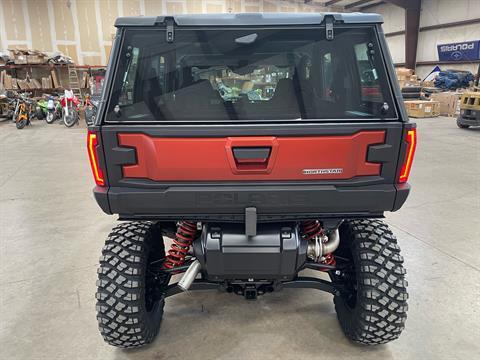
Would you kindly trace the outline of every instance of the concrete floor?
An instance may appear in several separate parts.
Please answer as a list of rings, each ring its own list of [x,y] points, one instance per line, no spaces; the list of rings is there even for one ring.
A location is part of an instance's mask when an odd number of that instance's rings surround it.
[[[94,299],[97,262],[104,239],[115,223],[115,218],[103,214],[94,201],[91,192],[93,184],[85,150],[85,131],[83,127],[68,129],[63,126],[34,122],[32,127],[19,131],[10,123],[0,123],[0,295],[0,359],[318,359],[478,359],[480,347],[480,130],[459,130],[451,118],[418,119],[419,143],[411,181],[414,190],[403,210],[386,216],[400,241],[408,272],[410,307],[406,330],[400,339],[390,344],[377,347],[361,347],[347,341],[337,324],[331,296],[311,290],[287,290],[262,297],[257,302],[248,302],[235,295],[200,292],[179,295],[168,300],[160,335],[150,347],[132,351],[123,351],[104,344],[97,330]]]

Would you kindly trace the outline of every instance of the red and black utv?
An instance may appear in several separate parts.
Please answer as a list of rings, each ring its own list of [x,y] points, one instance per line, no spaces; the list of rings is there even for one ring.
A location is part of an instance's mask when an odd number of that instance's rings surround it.
[[[116,19],[117,30],[106,78],[105,86],[95,123],[88,130],[88,150],[97,187],[93,190],[97,202],[106,214],[118,214],[121,223],[109,234],[101,256],[98,277],[97,307],[100,330],[106,342],[119,347],[136,347],[151,342],[159,330],[165,299],[186,290],[220,289],[253,299],[262,294],[286,288],[312,288],[332,293],[340,324],[348,338],[364,344],[380,344],[398,338],[405,325],[407,306],[405,271],[395,236],[382,220],[385,211],[397,211],[406,200],[410,188],[407,182],[416,145],[415,125],[408,121],[381,26],[382,18],[375,14],[341,14],[337,13],[283,14],[182,15],[169,17],[129,17]],[[328,277],[305,276],[305,268],[325,273]],[[173,244],[166,249],[163,237],[173,238]]]

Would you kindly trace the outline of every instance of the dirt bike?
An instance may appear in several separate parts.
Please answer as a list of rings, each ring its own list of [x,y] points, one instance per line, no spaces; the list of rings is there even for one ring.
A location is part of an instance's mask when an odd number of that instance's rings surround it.
[[[17,104],[15,114],[16,114],[15,121],[17,129],[22,129],[26,126],[31,124],[30,120],[33,114],[32,113],[33,101],[22,96],[17,100]]]
[[[54,98],[56,97],[52,96],[49,96],[48,100],[46,102],[46,110],[47,110],[45,118],[47,124],[51,124],[57,120],[58,119],[62,117],[62,107],[59,101]]]
[[[85,99],[84,106],[85,115],[85,119],[87,126],[92,125],[94,124],[96,116],[97,110],[100,100],[100,96],[95,96],[87,95]]]
[[[79,122],[79,108],[80,102],[76,96],[75,96],[71,90],[65,90],[64,95],[60,101],[62,108],[62,115],[65,126],[71,127]]]
[[[48,112],[47,105],[47,100],[44,98],[41,99],[36,102],[35,115],[38,120],[44,120]]]

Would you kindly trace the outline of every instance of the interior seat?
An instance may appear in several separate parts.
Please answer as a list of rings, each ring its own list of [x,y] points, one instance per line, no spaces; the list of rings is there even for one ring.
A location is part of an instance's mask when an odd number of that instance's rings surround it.
[[[181,117],[194,119],[229,119],[223,104],[223,100],[218,91],[216,91],[208,80],[202,79],[176,91],[175,96],[175,111],[182,115]]]

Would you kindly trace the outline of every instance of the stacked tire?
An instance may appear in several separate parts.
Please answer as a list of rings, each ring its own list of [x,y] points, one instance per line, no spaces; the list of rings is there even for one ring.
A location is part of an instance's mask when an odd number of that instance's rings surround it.
[[[421,98],[421,89],[423,89],[419,86],[409,86],[407,87],[403,87],[401,91],[402,91],[402,95],[405,100],[417,100]]]

